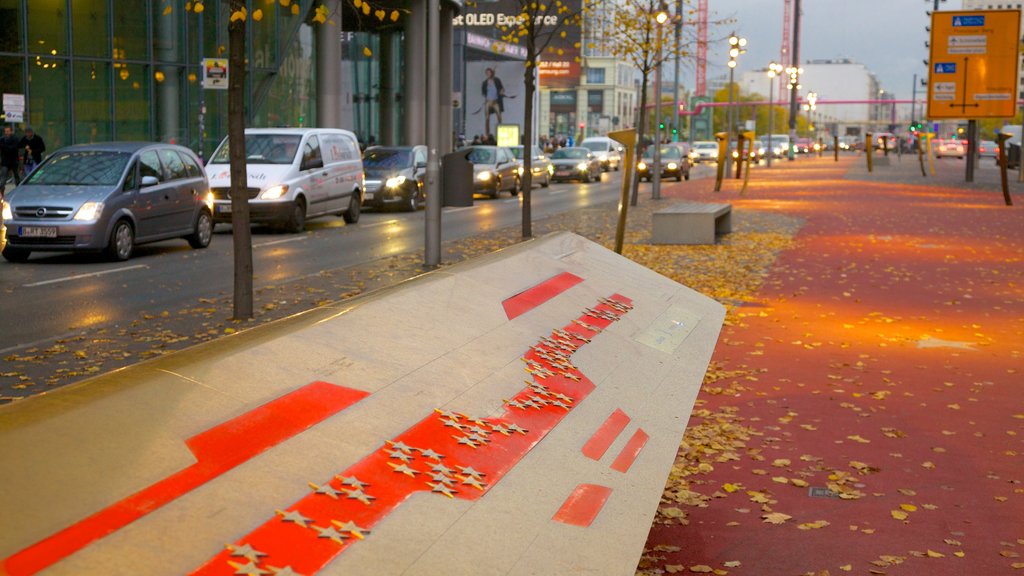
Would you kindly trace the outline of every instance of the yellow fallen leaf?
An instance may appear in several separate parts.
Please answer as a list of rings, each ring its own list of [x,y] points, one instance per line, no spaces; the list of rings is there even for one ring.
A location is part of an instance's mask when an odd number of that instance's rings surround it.
[[[928,549],[926,552],[927,556],[931,558],[944,558],[945,556],[944,554]]]
[[[824,527],[830,525],[830,523],[824,520],[817,520],[817,521],[806,523],[800,524],[796,527],[801,530],[819,529]]]
[[[850,564],[846,564],[848,565],[843,565],[839,567],[839,569],[847,572],[852,571],[852,565]]]
[[[858,435],[851,435],[853,436],[848,436],[847,439],[852,440],[859,443],[870,443],[870,440],[868,440]]]
[[[782,484],[787,484],[789,483],[789,479],[785,477],[773,477],[771,481]]]
[[[899,520],[905,520],[908,518],[908,514],[901,510],[892,510],[890,513],[893,518]]]
[[[776,467],[785,467],[790,465],[791,463],[792,462],[788,459],[777,459],[773,461],[772,465]]]
[[[781,513],[775,512],[767,513],[762,516],[764,522],[778,525],[783,523],[792,518],[791,516]]]
[[[952,554],[957,557],[962,558],[966,555],[965,554],[963,551],[956,551]]]
[[[790,483],[795,486],[798,487],[808,487],[809,483],[801,479],[790,479]]]
[[[228,327],[230,328],[225,328],[224,333],[229,334],[235,333],[237,331],[233,328],[232,328]]]
[[[689,567],[690,572],[697,573],[709,573],[713,572],[713,568],[709,566],[705,565],[697,565]]]
[[[685,567],[682,565],[666,565],[664,570],[668,573],[679,573],[684,571]]]
[[[727,483],[723,485],[723,490],[724,490],[729,493],[733,493],[741,489],[741,487],[734,484],[728,483]]]
[[[723,566],[730,568],[738,567],[742,565],[740,561],[727,561],[723,563]]]
[[[903,510],[909,512],[913,512],[917,511],[917,507],[911,504],[901,504],[900,507]]]

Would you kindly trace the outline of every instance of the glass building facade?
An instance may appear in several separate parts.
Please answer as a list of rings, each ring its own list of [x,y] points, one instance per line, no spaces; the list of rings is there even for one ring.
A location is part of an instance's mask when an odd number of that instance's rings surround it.
[[[201,89],[201,58],[227,58],[227,25],[229,17],[224,1],[208,0],[201,14],[185,11],[185,0],[0,0],[0,89],[4,93],[25,95],[25,122],[44,138],[50,151],[69,144],[121,140],[153,140],[178,143],[209,154],[226,132],[227,91]],[[316,33],[308,18],[314,0],[292,0],[299,10],[264,0],[250,0],[251,9],[262,8],[263,18],[248,25],[247,124],[253,126],[316,125]]]

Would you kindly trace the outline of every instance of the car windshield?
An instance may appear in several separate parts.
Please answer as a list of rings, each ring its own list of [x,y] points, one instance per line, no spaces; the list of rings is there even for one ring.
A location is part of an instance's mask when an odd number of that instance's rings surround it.
[[[523,147],[519,146],[514,147],[508,147],[514,157],[518,160],[521,160],[523,157]]]
[[[472,163],[477,164],[495,164],[495,151],[491,149],[481,148],[473,148],[468,156],[468,160]]]
[[[661,148],[660,154],[662,159],[678,159],[681,155],[679,148],[672,146]],[[653,159],[653,147],[650,147],[644,152],[643,157],[647,159]]]
[[[607,151],[607,144],[603,142],[593,141],[595,142],[584,142],[580,145],[594,152],[602,152]]]
[[[588,154],[588,150],[579,148],[562,148],[554,152],[552,156],[553,159],[586,159]]]
[[[711,142],[699,142],[694,145],[694,148],[699,149],[712,149],[717,150],[718,144]]]
[[[363,159],[363,164],[366,169],[398,169],[410,167],[412,155],[411,150],[395,149],[373,149],[367,151]]]
[[[65,185],[110,186],[116,185],[120,181],[132,154],[125,152],[95,151],[71,151],[57,153],[33,172],[24,183],[31,185]]]
[[[245,138],[246,150],[246,163],[251,164],[291,164],[295,157],[302,136],[286,134],[246,134]],[[214,164],[229,164],[229,146],[226,138],[209,163]]]

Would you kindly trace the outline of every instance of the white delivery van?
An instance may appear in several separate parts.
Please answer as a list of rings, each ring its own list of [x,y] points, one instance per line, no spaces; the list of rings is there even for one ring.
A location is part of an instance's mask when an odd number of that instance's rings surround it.
[[[266,223],[294,232],[302,231],[307,218],[333,214],[341,215],[348,224],[358,222],[362,203],[364,177],[360,150],[355,135],[348,130],[312,128],[255,128],[245,130],[247,179],[251,223]],[[214,197],[214,222],[231,222],[229,147],[226,137],[215,151],[205,169]]]
[[[587,137],[578,146],[589,149],[599,160],[604,171],[618,170],[621,165],[621,153],[623,150],[622,145],[608,137]]]

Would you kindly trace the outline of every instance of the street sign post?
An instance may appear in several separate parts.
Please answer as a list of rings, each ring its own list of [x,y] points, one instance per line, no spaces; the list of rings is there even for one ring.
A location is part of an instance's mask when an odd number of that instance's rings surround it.
[[[202,86],[206,89],[212,89],[225,90],[228,88],[229,74],[228,60],[219,58],[204,58],[202,61]]]
[[[5,121],[9,123],[16,123],[24,121],[25,100],[25,95],[21,94],[3,93],[2,98],[3,113],[5,117]]]
[[[932,15],[927,115],[929,119],[1005,118],[1014,116],[1017,96],[1017,69],[1019,65],[1020,10],[990,10],[986,11],[936,11]]]

